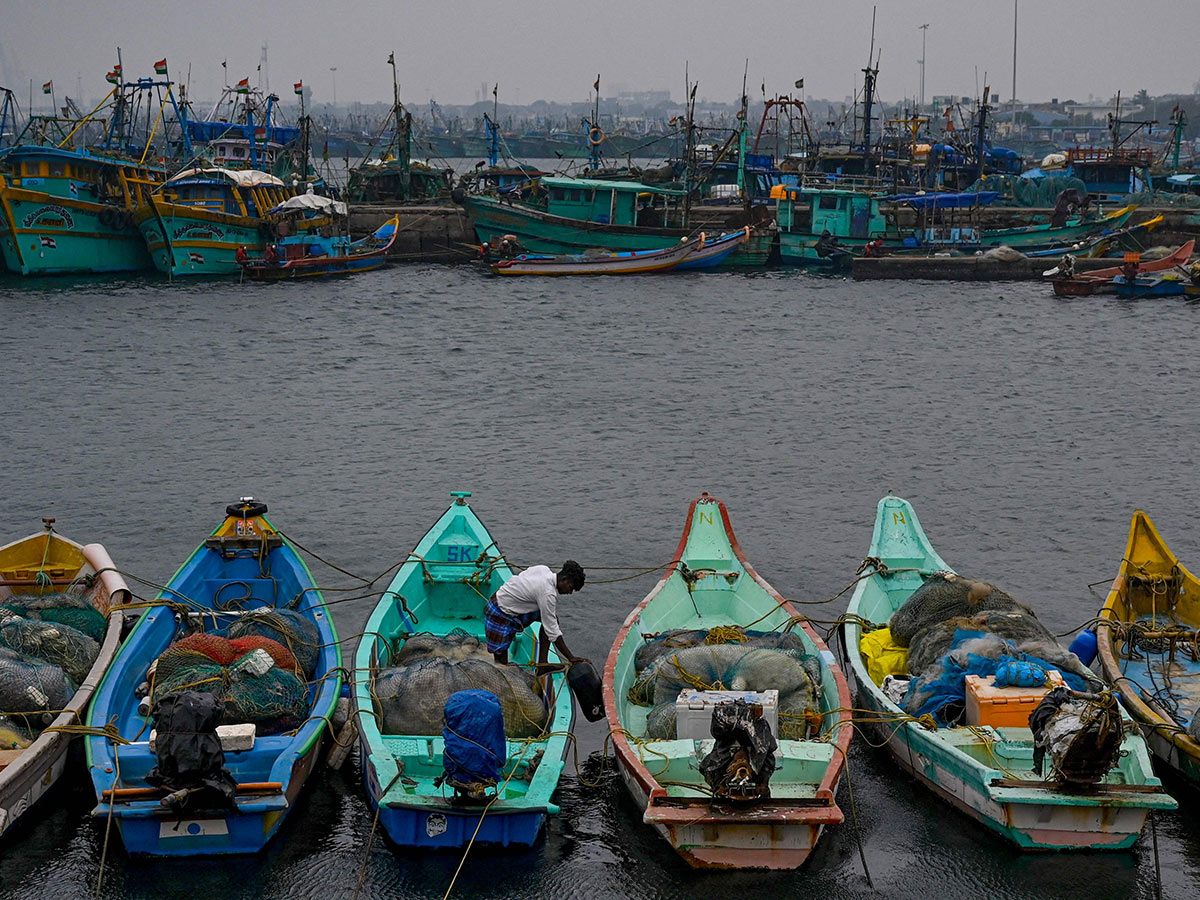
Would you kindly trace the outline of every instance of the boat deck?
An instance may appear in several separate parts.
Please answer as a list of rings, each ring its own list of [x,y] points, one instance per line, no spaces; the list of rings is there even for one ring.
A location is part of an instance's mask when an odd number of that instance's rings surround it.
[[[1140,646],[1136,652],[1141,658],[1128,659],[1122,656],[1120,660],[1123,676],[1136,685],[1139,693],[1144,698],[1150,698],[1158,706],[1167,711],[1178,725],[1186,729],[1200,708],[1200,660],[1193,660],[1186,648],[1177,645],[1174,652],[1151,652]],[[1155,624],[1158,628],[1180,626],[1191,631],[1194,625],[1160,614],[1156,616],[1141,616],[1137,621],[1148,624]]]

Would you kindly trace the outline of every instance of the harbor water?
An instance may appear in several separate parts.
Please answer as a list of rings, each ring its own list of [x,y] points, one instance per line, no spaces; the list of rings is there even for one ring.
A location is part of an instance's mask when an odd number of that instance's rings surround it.
[[[560,606],[572,650],[601,664],[623,620],[657,576],[629,577],[671,560],[690,500],[705,490],[725,501],[744,552],[761,574],[819,622],[834,622],[869,543],[877,500],[890,490],[912,501],[939,553],[961,573],[995,582],[1031,604],[1055,632],[1068,632],[1095,615],[1120,562],[1132,510],[1142,506],[1183,560],[1200,566],[1195,484],[1200,444],[1200,356],[1194,352],[1200,309],[1180,300],[1056,299],[1045,284],[857,283],[796,273],[680,274],[623,279],[495,279],[469,267],[407,266],[312,285],[117,279],[26,280],[0,275],[3,539],[35,532],[47,515],[66,536],[105,543],[121,570],[161,585],[240,495],[265,500],[275,525],[320,557],[369,580],[400,562],[460,489],[515,564],[582,562],[589,582]],[[607,727],[578,720],[578,762],[570,758],[546,837],[527,852],[472,848],[449,896],[461,898],[858,897],[933,898],[1154,897],[1157,869],[1165,898],[1193,897],[1200,882],[1200,797],[1172,786],[1182,808],[1159,816],[1129,853],[1022,855],[894,770],[886,754],[857,738],[839,798],[848,822],[828,832],[799,873],[695,872],[646,827],[605,758]],[[91,897],[103,862],[102,898],[240,898],[443,898],[462,854],[394,850],[374,827],[354,759],[339,772],[321,769],[267,851],[256,857],[158,861],[128,859],[114,830],[108,842],[81,765],[0,845],[0,900]],[[312,559],[349,655],[375,602],[351,578]]]

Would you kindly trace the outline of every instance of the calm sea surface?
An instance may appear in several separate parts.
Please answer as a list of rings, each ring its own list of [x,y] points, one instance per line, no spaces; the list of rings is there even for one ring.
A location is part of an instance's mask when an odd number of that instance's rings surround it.
[[[826,600],[848,584],[867,549],[877,500],[890,490],[912,501],[938,550],[958,571],[997,582],[1034,605],[1053,630],[1067,632],[1095,614],[1120,559],[1132,510],[1143,506],[1184,560],[1200,563],[1196,478],[1200,439],[1200,308],[1181,301],[1057,300],[1040,284],[855,283],[796,274],[684,274],[636,279],[521,280],[486,277],[472,268],[399,267],[318,285],[256,285],[151,278],[25,281],[0,275],[0,355],[2,370],[0,476],[5,540],[36,531],[44,514],[75,539],[105,542],[121,569],[163,583],[239,495],[267,501],[273,521],[295,540],[344,568],[371,578],[401,560],[448,503],[450,490],[473,490],[472,504],[515,563],[556,563],[573,556],[590,569],[589,585],[561,611],[571,648],[600,662],[628,611],[652,586],[652,577],[600,584],[670,560],[690,500],[704,490],[724,499],[749,560],[787,597]],[[472,851],[450,896],[465,898],[911,897],[915,898],[1154,897],[1155,854],[1149,827],[1134,851],[1109,855],[1021,855],[893,770],[885,754],[857,740],[839,802],[855,811],[874,890],[864,876],[851,823],[826,833],[806,868],[795,874],[695,873],[646,827],[601,757],[606,728],[579,722],[580,759],[560,785],[562,813],[530,852]],[[460,857],[396,852],[376,836],[353,762],[339,773],[319,773],[269,849],[255,858],[152,862],[128,860],[113,834],[101,896],[140,898],[351,898],[362,871],[361,898],[442,898]],[[91,789],[78,772],[0,845],[0,899],[91,897],[102,857],[103,826],[90,820]],[[1199,798],[1183,794],[1183,809],[1156,822],[1164,897],[1192,898],[1200,884]],[[374,602],[362,598],[332,607],[349,652]],[[313,563],[322,586],[348,587],[349,578]],[[845,597],[811,610],[829,621],[845,610]]]

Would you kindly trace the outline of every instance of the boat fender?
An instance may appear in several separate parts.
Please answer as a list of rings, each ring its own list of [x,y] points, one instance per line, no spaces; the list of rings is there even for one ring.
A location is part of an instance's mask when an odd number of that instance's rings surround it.
[[[466,198],[466,193],[464,189],[460,187],[456,187],[451,190],[450,195],[453,202],[459,205],[463,204]]]
[[[244,501],[238,503],[227,505],[226,510],[227,516],[239,518],[250,518],[264,515],[268,512],[268,508],[265,503],[254,501]]]
[[[578,660],[568,668],[567,678],[570,689],[586,719],[590,722],[596,722],[605,717],[603,703],[601,682],[591,662],[587,660]]]
[[[105,227],[114,227],[114,214],[116,211],[112,208],[108,206],[103,206],[98,215],[98,219],[100,224]]]
[[[126,230],[133,225],[133,214],[128,210],[115,210],[113,226],[118,230]]]
[[[592,126],[588,133],[588,141],[591,146],[596,146],[600,144],[604,141],[605,137],[604,133],[599,126]]]

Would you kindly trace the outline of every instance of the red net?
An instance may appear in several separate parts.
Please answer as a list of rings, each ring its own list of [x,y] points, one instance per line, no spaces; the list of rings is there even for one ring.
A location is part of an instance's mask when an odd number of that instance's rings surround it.
[[[187,650],[203,654],[220,665],[227,665],[240,656],[243,651],[239,652],[230,640],[213,634],[197,633],[186,637],[174,643],[170,649]]]
[[[234,651],[234,658],[239,658],[247,652],[257,649],[263,649],[268,653],[279,668],[289,671],[296,675],[303,681],[304,676],[293,653],[280,643],[272,639],[256,635],[248,635],[232,639],[227,642]]]

